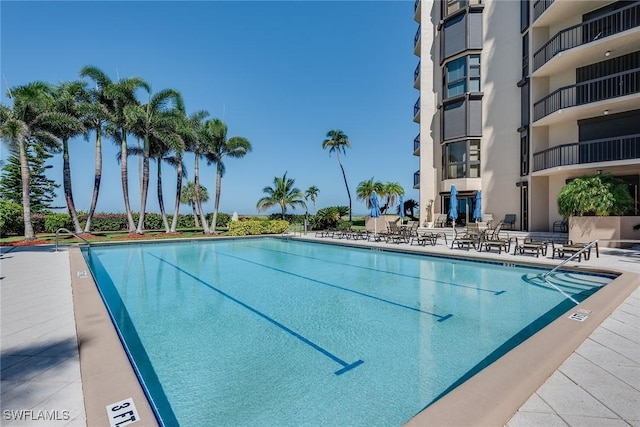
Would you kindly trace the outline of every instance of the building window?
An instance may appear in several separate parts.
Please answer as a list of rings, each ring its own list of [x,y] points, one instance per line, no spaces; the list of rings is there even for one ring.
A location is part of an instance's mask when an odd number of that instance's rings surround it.
[[[521,126],[528,126],[530,123],[530,87],[528,79],[520,88],[521,92]]]
[[[441,32],[441,64],[446,58],[450,58],[467,50],[476,49],[481,50],[483,46],[482,15],[481,10],[468,9],[468,13],[461,13],[451,17],[444,22]]]
[[[529,174],[529,141],[528,128],[527,128],[520,132],[520,142],[521,146],[520,147],[521,159],[520,176],[525,176]]]
[[[529,25],[530,15],[530,9],[529,0],[521,0],[520,4],[521,10],[520,19],[521,17],[521,32],[523,32],[527,29]]]
[[[445,92],[444,97],[446,99],[469,92],[480,92],[480,55],[467,55],[449,62],[445,65],[443,75]]]
[[[528,33],[523,35],[522,42],[522,79],[528,77],[529,71],[529,40]]]
[[[480,140],[464,140],[445,144],[443,151],[443,179],[470,178],[476,178],[480,177]]]
[[[482,94],[466,94],[462,96],[446,101],[443,105],[441,118],[442,122],[442,131],[441,133],[442,141],[472,137],[482,137]]]
[[[482,0],[443,0],[441,3],[443,7],[442,14],[443,17],[447,17],[457,12],[458,11],[467,7],[470,5],[478,5],[482,3]]]

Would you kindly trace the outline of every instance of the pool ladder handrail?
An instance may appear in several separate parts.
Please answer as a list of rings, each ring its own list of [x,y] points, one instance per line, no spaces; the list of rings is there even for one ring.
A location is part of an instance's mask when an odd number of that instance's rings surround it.
[[[579,304],[576,300],[567,294],[551,282],[547,281],[547,277],[570,261],[577,257],[582,255],[582,253],[590,249],[595,246],[597,251],[598,249],[597,243],[602,242],[630,243],[640,243],[640,240],[620,239],[595,239],[587,244],[582,248],[578,251],[549,271],[542,276],[544,281],[550,284],[560,292],[567,297],[577,305]]]
[[[59,239],[59,235],[61,231],[63,231],[85,242],[90,250],[90,242],[86,239],[69,230],[66,228],[58,228],[60,229],[56,230],[55,237],[55,252],[58,252],[58,248],[59,244],[58,245]]]

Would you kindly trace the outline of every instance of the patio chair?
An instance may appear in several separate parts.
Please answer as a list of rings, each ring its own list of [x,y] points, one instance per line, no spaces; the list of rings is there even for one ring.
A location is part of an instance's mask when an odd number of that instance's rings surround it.
[[[409,241],[407,237],[403,231],[400,228],[396,222],[388,222],[389,231],[386,235],[386,242],[401,243],[403,242],[408,243]]]
[[[553,225],[552,232],[560,232],[564,233],[568,232],[569,219],[564,219],[559,221],[554,221]]]
[[[504,219],[503,222],[503,228],[507,227],[508,226],[510,230],[514,230],[515,225],[516,221],[516,214],[506,214]]]
[[[489,229],[483,233],[479,250],[481,251],[483,246],[487,252],[490,252],[492,248],[497,248],[499,253],[501,253],[503,249],[508,253],[509,252],[512,240],[507,233],[505,237],[501,237],[500,234],[502,230],[502,226],[503,222],[501,220],[494,230]]]
[[[437,214],[435,218],[434,224],[434,228],[444,228],[447,222],[447,214]]]

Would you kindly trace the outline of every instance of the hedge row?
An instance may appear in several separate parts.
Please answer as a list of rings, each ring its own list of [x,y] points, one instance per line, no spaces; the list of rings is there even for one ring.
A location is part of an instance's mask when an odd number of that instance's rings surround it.
[[[233,221],[229,223],[229,235],[234,236],[256,235],[265,234],[278,234],[283,233],[289,230],[289,223],[284,220],[245,220],[241,221]]]
[[[24,231],[24,225],[22,209],[20,205],[6,201],[0,200],[0,236],[15,235],[21,235]],[[36,233],[49,232],[54,232],[58,229],[64,227],[72,230],[73,226],[69,213],[39,213],[32,215],[32,225]],[[115,214],[109,213],[95,213],[92,219],[91,232],[116,231],[128,231],[128,223],[126,214],[122,213]],[[162,230],[164,227],[161,215],[156,213],[146,213],[144,226],[145,230]],[[195,228],[193,215],[179,214],[177,228]],[[231,216],[225,213],[219,213],[216,221],[218,227],[224,227],[229,223]],[[87,213],[79,213],[79,218],[82,226],[86,225]],[[138,213],[133,213],[134,220],[136,225],[139,217]],[[172,215],[168,215],[169,226],[172,221]],[[212,220],[212,215],[208,215],[208,221]]]

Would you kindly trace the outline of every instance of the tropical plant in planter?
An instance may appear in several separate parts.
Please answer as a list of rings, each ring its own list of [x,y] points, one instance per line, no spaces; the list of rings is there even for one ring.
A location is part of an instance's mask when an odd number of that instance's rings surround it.
[[[631,208],[633,201],[625,184],[620,180],[608,174],[598,174],[576,178],[563,187],[558,196],[557,200],[559,213],[565,218],[572,216],[621,216]]]

